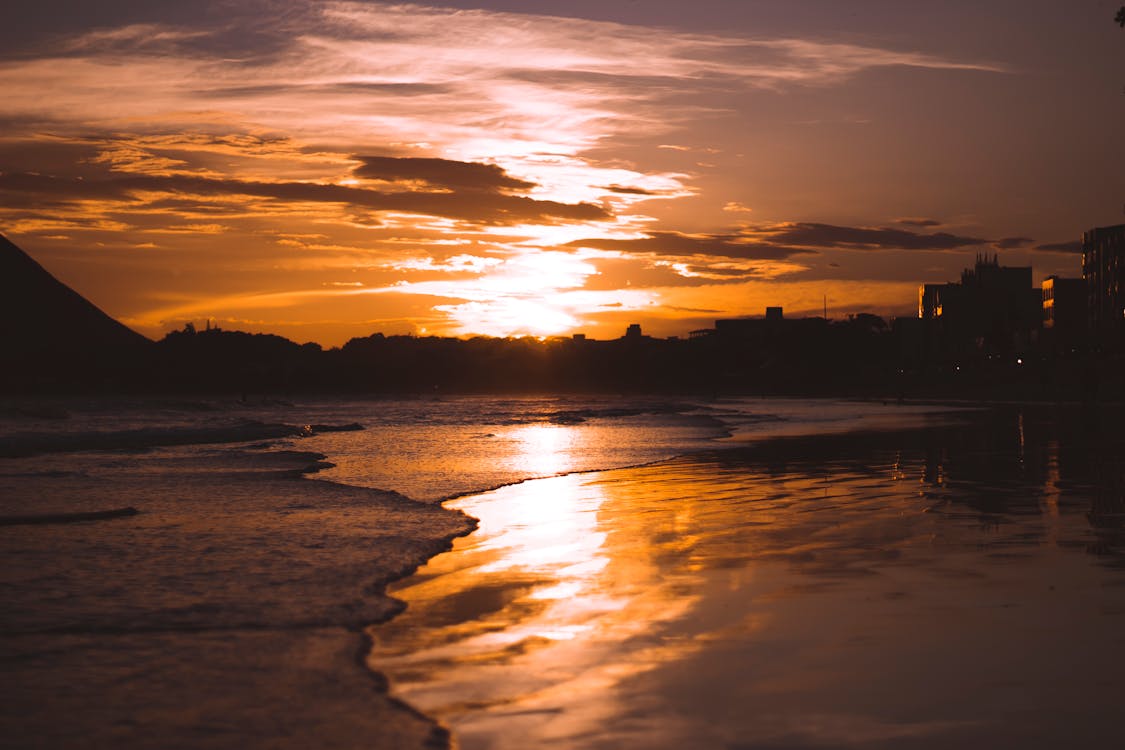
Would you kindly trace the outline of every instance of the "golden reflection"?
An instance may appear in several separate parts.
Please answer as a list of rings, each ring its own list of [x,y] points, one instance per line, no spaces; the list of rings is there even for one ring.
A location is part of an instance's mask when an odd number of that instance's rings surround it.
[[[1046,441],[1045,467],[1046,471],[1040,508],[1046,529],[1046,541],[1048,545],[1053,546],[1057,545],[1059,540],[1060,516],[1059,502],[1062,494],[1060,486],[1061,480],[1059,464],[1059,442],[1055,439]]]
[[[690,533],[691,510],[666,507],[651,529],[645,516],[623,516],[606,508],[618,487],[596,480],[601,475],[567,474],[511,486],[449,503],[481,520],[476,533],[456,541],[453,552],[437,557],[391,593],[410,603],[405,614],[371,631],[375,643],[369,660],[374,668],[390,675],[399,696],[439,717],[458,720],[460,732],[496,720],[489,710],[537,714],[579,696],[604,696],[618,683],[697,649],[700,642],[684,637],[655,637],[661,625],[682,618],[699,598],[682,580],[690,571],[665,576],[667,557],[689,557],[696,537]],[[503,436],[520,444],[519,465],[539,473],[570,470],[582,432],[565,425],[530,425],[513,428]],[[545,733],[564,736],[611,714],[613,707],[599,701],[552,717]]]
[[[550,475],[563,473],[574,469],[575,461],[572,454],[580,434],[575,428],[563,425],[533,424],[510,429],[504,436],[516,443],[517,450],[513,451],[510,469],[530,475]]]
[[[867,731],[929,734],[945,730],[942,722],[885,720],[912,700],[894,669],[877,688],[855,692],[856,674],[872,680],[871,663],[924,664],[937,673],[947,662],[951,643],[971,642],[972,661],[988,660],[1024,619],[996,621],[994,579],[971,571],[982,570],[980,526],[944,520],[904,477],[943,471],[938,456],[898,451],[870,466],[837,467],[827,494],[823,472],[764,463],[683,458],[653,467],[548,477],[461,499],[450,504],[480,519],[480,528],[390,591],[410,605],[404,614],[371,630],[370,667],[389,676],[396,696],[453,727],[463,747],[518,748],[556,743],[568,747],[610,746],[619,730],[630,747],[689,747],[717,721],[730,721],[768,745],[773,720],[803,722],[809,709],[837,717],[845,724],[821,727],[825,746],[848,745],[853,725]],[[519,461],[538,470],[566,470],[585,447],[583,429],[543,424],[513,427],[502,435],[522,447]],[[1012,540],[1027,539],[1027,529],[1013,516]],[[689,706],[700,715],[687,720],[670,707]],[[942,540],[941,564],[933,564],[935,532]],[[850,705],[850,696],[870,694],[875,703]],[[1037,569],[1030,568],[1029,587],[1043,588]],[[940,680],[932,689],[945,696],[952,686]],[[709,737],[704,746],[725,746],[727,738]],[[1034,642],[1042,629],[1020,635]],[[1029,649],[1019,646],[1017,665]]]

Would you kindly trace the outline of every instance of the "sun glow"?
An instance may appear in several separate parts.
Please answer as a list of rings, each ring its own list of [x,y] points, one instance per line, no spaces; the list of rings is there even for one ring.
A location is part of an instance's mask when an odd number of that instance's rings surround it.
[[[476,332],[485,335],[502,337],[535,336],[545,336],[559,334],[579,326],[579,320],[564,310],[539,301],[525,299],[499,298],[494,300],[482,302],[469,302],[457,305],[439,305],[435,309],[449,314],[459,325],[462,333]]]

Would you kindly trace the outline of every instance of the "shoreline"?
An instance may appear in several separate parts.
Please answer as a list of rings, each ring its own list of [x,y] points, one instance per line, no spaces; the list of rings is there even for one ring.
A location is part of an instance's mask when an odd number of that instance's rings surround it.
[[[915,422],[912,426],[893,425],[861,427],[853,427],[837,432],[824,433],[815,431],[793,434],[770,434],[738,437],[729,426],[709,441],[710,445],[702,446],[680,453],[635,464],[617,465],[569,471],[545,476],[532,476],[491,487],[460,492],[440,499],[437,504],[443,507],[451,503],[550,480],[656,468],[674,463],[681,460],[756,450],[783,450],[806,441],[826,443],[841,439],[870,439],[875,436],[887,436],[905,431],[919,433],[934,426],[924,422],[936,416],[947,427],[961,410],[958,404],[953,410],[910,414],[908,418]],[[365,659],[366,668],[386,680],[388,695],[394,696],[394,681],[372,661],[377,653],[377,634],[381,628],[394,623],[409,606],[408,602],[404,608],[382,622],[372,623],[365,631],[368,649]],[[455,552],[459,540],[470,540],[480,527],[475,527],[465,534],[453,540],[451,547],[432,556],[410,573],[389,583],[390,587],[409,588],[413,577],[443,555]],[[402,699],[403,703],[415,711],[444,727],[442,720],[411,704],[409,700]],[[473,515],[460,508],[452,508],[478,521]],[[952,404],[924,404],[928,406],[948,407]],[[884,403],[895,408],[902,405]],[[816,430],[812,425],[805,429]]]
[[[459,508],[482,519],[482,527],[391,589],[411,602],[406,612],[374,629],[370,667],[389,674],[393,691],[454,730],[465,749],[534,746],[536,738],[584,748],[623,738],[620,747],[682,747],[699,734],[660,718],[682,713],[685,702],[705,717],[713,710],[690,700],[696,690],[714,696],[717,709],[731,702],[727,691],[752,691],[734,702],[768,712],[751,730],[766,747],[805,747],[811,744],[940,748],[966,741],[1028,739],[1027,747],[1052,747],[1079,717],[1083,738],[1108,731],[1097,710],[1106,695],[1085,680],[1065,702],[1055,693],[1070,657],[1102,679],[1120,680],[1093,661],[1117,636],[1113,617],[1082,619],[1078,614],[1099,606],[1125,551],[1086,520],[1098,458],[1086,449],[1102,439],[1073,410],[997,409],[965,424],[778,438],[704,451],[635,468],[571,474],[524,482],[466,498]],[[1028,694],[1057,701],[1060,718],[1036,717],[1046,739],[1031,742],[1035,730],[1006,725],[990,679],[1028,680]],[[780,698],[750,675],[731,675],[730,650],[740,653],[793,694]],[[862,681],[806,693],[801,676],[813,687],[824,678],[813,658],[829,658],[837,670]],[[929,686],[869,666],[917,661],[922,674],[952,673]],[[739,739],[740,718],[704,727],[716,746]],[[1019,654],[1053,647],[1047,681]],[[819,727],[803,726],[806,701],[828,721]],[[1090,642],[1062,648],[1058,639],[1069,633],[1085,634]],[[745,622],[725,615],[735,601],[748,610]],[[817,644],[840,640],[839,653],[819,654]],[[956,686],[980,702],[950,700]],[[732,601],[715,595],[731,588],[745,592]],[[771,617],[803,634],[795,642]],[[577,536],[557,539],[550,534],[565,526]],[[631,590],[626,583],[631,571],[643,574]],[[752,493],[755,506],[740,505],[743,493]],[[1113,414],[1103,416],[1099,430],[1113,425]],[[824,606],[837,615],[809,617]]]
[[[711,439],[709,447],[702,447],[672,456],[628,466],[603,467],[562,472],[544,477],[528,477],[491,488],[473,490],[444,498],[434,503],[421,502],[396,493],[344,482],[318,474],[325,466],[323,454],[304,451],[269,451],[260,446],[255,450],[217,445],[190,446],[189,468],[197,472],[214,470],[217,461],[219,470],[211,484],[218,492],[235,489],[234,485],[279,483],[277,487],[288,486],[294,499],[291,512],[300,513],[317,504],[316,500],[342,495],[369,501],[374,497],[385,503],[390,499],[395,505],[419,509],[428,514],[436,511],[442,517],[458,513],[463,517],[463,528],[427,545],[412,544],[414,562],[391,569],[384,565],[380,582],[363,586],[365,598],[379,600],[378,612],[363,610],[353,612],[353,618],[333,620],[342,629],[341,637],[350,644],[348,661],[353,669],[358,666],[386,706],[397,705],[395,711],[404,712],[412,717],[411,721],[426,721],[433,727],[441,727],[440,723],[420,709],[392,694],[394,683],[387,675],[366,662],[374,647],[368,629],[396,622],[404,608],[399,597],[387,591],[395,586],[408,585],[411,578],[453,546],[458,539],[471,537],[476,530],[475,519],[461,511],[445,507],[447,502],[539,481],[637,470],[675,461],[691,456],[719,455],[752,450],[784,454],[804,440],[866,440],[863,430],[851,430],[833,435],[823,435],[817,431],[821,426],[812,425],[811,432],[802,436],[780,436],[769,434],[751,436],[749,440]],[[283,626],[251,628],[246,622],[224,626],[211,624],[192,631],[182,626],[147,630],[136,628],[124,631],[98,631],[115,633],[122,643],[135,642],[138,635],[159,642],[169,635],[174,640],[178,637],[198,636],[207,641],[209,636],[221,633],[236,633],[253,643],[271,642],[272,635],[293,635],[295,640],[311,644],[326,642],[322,630],[333,625],[328,621],[298,623],[292,622]],[[79,638],[96,633],[88,625],[85,630],[27,633],[28,638],[45,637]],[[421,741],[429,746],[448,746],[449,736],[432,735]],[[237,743],[225,744],[221,742],[209,744],[195,737],[193,747],[234,747]],[[319,482],[317,489],[292,483],[295,478]],[[91,653],[98,653],[98,644],[88,641],[84,646],[73,646]],[[382,550],[380,545],[365,553],[366,567],[373,561],[374,550]],[[335,657],[326,659],[322,665],[336,665],[331,669],[338,669],[341,663]],[[108,520],[107,525],[129,523],[136,519]],[[873,430],[873,434],[896,432],[894,427]],[[141,508],[140,522],[150,521],[141,505],[130,503]],[[240,745],[253,744],[255,737],[243,737]],[[53,480],[65,483],[68,478],[46,476],[44,480]],[[270,462],[285,462],[285,467],[269,466]],[[919,424],[913,431],[926,430],[925,424]],[[228,655],[232,665],[239,664],[238,659]],[[73,527],[91,527],[82,523],[69,525]],[[323,646],[308,646],[316,652]],[[290,648],[302,649],[299,644],[291,644]],[[6,632],[3,637],[6,641],[12,635]],[[114,668],[111,664],[105,668],[111,673]],[[12,479],[0,476],[0,482]],[[256,665],[255,670],[261,670],[263,665]],[[309,726],[316,726],[314,718]],[[912,418],[918,420],[920,415],[916,414]],[[956,410],[944,413],[956,414]],[[1042,407],[1033,405],[1036,410]]]

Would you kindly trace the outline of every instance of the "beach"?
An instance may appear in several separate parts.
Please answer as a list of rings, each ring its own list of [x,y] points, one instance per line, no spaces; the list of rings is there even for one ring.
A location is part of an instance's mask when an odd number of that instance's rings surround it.
[[[2,525],[4,731],[17,747],[824,747],[1049,747],[1121,740],[1112,717],[1125,685],[1116,668],[1125,645],[1125,543],[1121,532],[1121,448],[1109,412],[1094,424],[1075,417],[1075,409],[1034,406],[993,409],[806,402],[680,404],[472,399],[446,402],[317,405],[309,419],[326,429],[254,441],[232,431],[231,443],[65,452],[2,460],[3,517],[135,508],[137,514],[103,520]],[[261,426],[296,408],[273,406],[253,415]],[[199,429],[199,418],[177,407],[177,429]],[[47,434],[37,422],[17,425],[10,435]],[[116,434],[138,429],[136,415],[114,424]]]

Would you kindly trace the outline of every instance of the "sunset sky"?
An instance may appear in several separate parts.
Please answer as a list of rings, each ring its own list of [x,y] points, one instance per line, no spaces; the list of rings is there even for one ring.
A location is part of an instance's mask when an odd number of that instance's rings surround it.
[[[767,305],[783,305],[787,315],[856,313],[913,314],[919,283],[952,280],[982,252],[997,252],[1004,265],[1033,265],[1037,284],[1046,274],[1080,275],[1077,239],[1086,228],[1125,222],[1125,31],[1112,22],[1120,1],[816,0],[448,0],[436,5],[374,2],[64,2],[4,3],[0,25],[0,232],[109,313],[151,338],[191,321],[333,345],[371,332],[452,335],[570,335],[615,338],[633,321],[655,336],[682,335],[719,318],[762,314]]]

